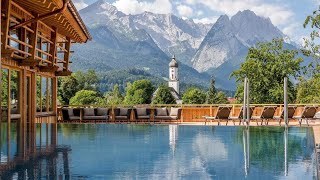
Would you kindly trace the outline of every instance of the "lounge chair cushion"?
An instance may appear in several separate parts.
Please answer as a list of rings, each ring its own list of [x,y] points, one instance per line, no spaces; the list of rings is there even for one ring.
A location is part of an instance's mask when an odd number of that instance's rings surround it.
[[[128,108],[120,108],[120,116],[127,116],[128,112]]]
[[[86,108],[82,109],[84,110],[84,116],[94,116],[94,109],[92,108]]]
[[[157,108],[157,116],[167,116],[168,114],[167,113],[167,109],[165,108]]]
[[[137,114],[139,117],[142,116],[146,116],[147,114],[147,112],[146,108],[137,108],[136,111],[137,109]]]
[[[138,119],[149,119],[151,117],[147,115],[144,116],[138,116]]]
[[[170,116],[172,120],[177,120],[178,118],[178,116]]]
[[[118,120],[127,120],[129,118],[126,116],[116,116],[114,117]]]
[[[171,107],[170,116],[178,116],[178,114],[179,108],[175,108]]]
[[[170,120],[173,119],[169,116],[155,116],[155,119],[166,120]]]
[[[74,112],[72,108],[70,108],[69,110],[68,108],[68,113],[69,117],[70,117],[74,116]]]
[[[78,116],[69,116],[69,119],[72,120],[80,120],[80,117]]]
[[[108,115],[108,113],[109,109],[107,108],[97,108],[97,116],[104,116]]]
[[[83,116],[83,119],[86,120],[105,120],[108,119],[104,116]]]

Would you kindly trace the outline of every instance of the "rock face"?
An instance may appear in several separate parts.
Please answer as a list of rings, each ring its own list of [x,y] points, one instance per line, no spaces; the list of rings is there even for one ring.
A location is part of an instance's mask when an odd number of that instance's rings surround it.
[[[229,81],[228,78],[231,72],[239,67],[244,60],[249,47],[253,46],[258,42],[269,41],[275,38],[284,37],[283,33],[271,23],[270,19],[257,16],[254,12],[247,10],[238,13],[230,18],[225,15],[221,16],[214,25],[207,25],[195,23],[193,20],[180,18],[172,14],[155,14],[150,12],[146,12],[136,15],[127,15],[119,11],[105,0],[100,0],[79,11],[81,16],[88,27],[93,37],[93,41],[81,46],[75,45],[76,53],[73,58],[78,62],[71,66],[76,70],[84,70],[90,68],[94,69],[98,71],[119,70],[129,68],[136,68],[147,72],[156,77],[165,78],[168,76],[168,64],[172,55],[175,54],[181,65],[181,81],[187,83],[193,83],[207,86],[211,75],[215,76],[218,88],[235,89],[235,84],[233,80]]]
[[[174,54],[177,56],[182,63],[187,64],[191,66],[191,60],[212,25],[207,25],[196,23],[190,19],[185,20],[172,14],[155,14],[150,12],[146,12],[136,15],[127,15],[117,10],[117,8],[104,0],[101,0],[80,11],[81,14],[84,20],[89,27],[94,28],[98,26],[105,26],[113,28],[114,31],[125,35],[129,38],[136,40],[145,38],[147,40],[149,35],[157,46],[170,57]]]
[[[244,61],[242,55],[247,53],[243,53],[250,47],[253,46],[258,42],[270,41],[274,38],[279,38],[284,37],[284,34],[276,27],[271,23],[270,19],[266,19],[258,16],[253,12],[249,10],[244,10],[246,11],[239,12],[230,19],[225,15],[221,16],[213,26],[211,30],[210,30],[197,51],[193,59],[192,58],[193,67],[200,72],[205,72],[211,69],[215,69],[228,62],[228,63],[236,65]]]
[[[146,31],[157,32],[161,30],[164,32],[171,31],[167,28],[171,25],[163,26],[178,17],[171,15],[157,15],[150,13],[146,13],[139,15],[126,15],[115,8],[104,0],[101,0],[81,10],[80,13],[90,32],[93,37],[92,41],[82,45],[76,45],[73,47],[76,52],[72,57],[75,63],[71,65],[74,71],[79,70],[95,69],[98,73],[104,73],[107,71],[119,71],[126,70],[130,68],[135,68],[146,72],[158,78],[168,78],[168,65],[171,58],[158,46],[159,42]],[[204,73],[200,73],[191,67],[181,63],[181,82],[189,84],[191,83],[204,85],[209,80],[210,76]],[[158,23],[157,27],[143,28],[143,17],[147,14],[149,19],[154,19],[154,26]],[[158,37],[166,37],[169,39],[168,35],[162,34]],[[194,34],[200,36],[200,32]],[[181,61],[179,56],[178,60]],[[189,61],[192,57],[191,55]]]

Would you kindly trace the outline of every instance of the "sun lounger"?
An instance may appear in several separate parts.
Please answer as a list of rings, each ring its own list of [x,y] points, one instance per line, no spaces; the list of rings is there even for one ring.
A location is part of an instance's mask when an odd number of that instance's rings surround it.
[[[150,123],[150,119],[151,109],[149,108],[134,108],[133,111],[134,111],[136,123],[140,122],[144,122],[146,121]]]
[[[243,107],[241,107],[241,109],[239,113],[237,114],[235,115],[237,116],[232,116],[232,113],[230,113],[230,115],[227,121],[226,125],[227,125],[229,120],[232,120],[234,125],[235,125],[235,120],[239,120],[239,125],[240,125],[242,121],[241,121],[243,118]],[[251,106],[250,109],[250,119],[252,115],[255,107]]]
[[[209,119],[210,121],[214,120],[218,120],[218,125],[220,125],[220,121],[224,119],[227,120],[228,120],[232,107],[233,106],[219,106],[217,111],[216,111],[214,116],[204,116],[205,120],[205,125]]]
[[[281,125],[281,121],[284,119],[284,109],[282,106],[280,114],[276,115],[275,114],[273,118],[279,121],[279,125]],[[294,106],[288,106],[288,122],[289,124],[289,120],[292,119],[293,115],[294,115],[296,107]]]
[[[264,106],[262,111],[257,115],[251,117],[251,119],[256,120],[257,126],[258,124],[258,120],[261,120],[261,125],[262,125],[264,120],[266,120],[266,125],[267,125],[269,120],[272,119],[276,110],[277,106]]]
[[[297,119],[299,121],[300,127],[302,123],[302,120],[306,120],[306,123],[309,127],[308,120],[313,119],[316,113],[317,113],[317,108],[319,107],[311,106],[305,106],[303,109],[303,111],[297,115],[295,115],[294,114],[293,119]]]

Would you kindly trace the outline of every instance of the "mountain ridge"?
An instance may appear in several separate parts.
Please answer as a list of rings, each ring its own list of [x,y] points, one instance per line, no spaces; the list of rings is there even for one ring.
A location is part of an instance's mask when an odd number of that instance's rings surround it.
[[[100,64],[96,69],[103,71],[104,66],[109,70],[119,70],[127,68],[136,68],[160,78],[167,78],[168,74],[168,64],[172,55],[176,55],[177,59],[180,63],[181,80],[185,83],[193,83],[208,86],[209,81],[212,76],[216,78],[218,87],[226,89],[234,89],[236,85],[234,80],[228,80],[230,73],[235,69],[239,68],[241,63],[244,62],[248,49],[253,46],[258,42],[270,41],[274,38],[285,36],[277,27],[273,25],[270,19],[258,16],[251,10],[240,11],[230,18],[226,15],[220,16],[214,25],[207,25],[196,23],[191,19],[184,19],[173,14],[157,14],[150,12],[144,12],[140,14],[132,15],[128,15],[120,11],[114,6],[103,0],[101,0],[81,10],[80,13],[93,36],[93,41],[85,45],[75,47],[76,50],[81,51],[74,57],[79,60],[81,65],[73,65],[74,69],[83,69],[87,67],[94,67],[93,63]],[[92,61],[86,61],[86,57],[90,57]]]

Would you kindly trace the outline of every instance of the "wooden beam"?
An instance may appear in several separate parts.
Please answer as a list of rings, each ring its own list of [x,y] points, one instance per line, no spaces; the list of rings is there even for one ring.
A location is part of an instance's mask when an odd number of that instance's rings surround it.
[[[51,37],[52,45],[51,43],[49,53],[53,56],[49,57],[49,59],[52,63],[51,62],[51,66],[55,66],[56,62],[57,49],[56,45],[58,40],[58,35],[57,28],[53,27],[54,31],[54,32],[51,33]]]
[[[71,44],[71,38],[69,37],[67,37],[67,43],[65,45],[65,49],[68,51],[64,53],[64,61],[67,63],[64,63],[64,67],[67,72],[69,69],[70,54]]]
[[[4,0],[3,6],[1,10],[4,9],[4,12],[5,16],[1,18],[1,22],[3,18],[3,21],[1,25],[3,36],[2,40],[2,44],[4,48],[2,49],[6,49],[8,45],[9,28],[10,24],[11,5],[11,1],[13,0],[6,0],[5,2]]]
[[[10,27],[10,29],[15,29],[29,24],[32,23],[48,18],[53,15],[63,13],[67,8],[67,6],[70,0],[64,0],[64,2],[63,7],[57,10],[50,12],[46,14],[44,14],[23,22],[14,26]]]
[[[30,52],[31,56],[19,62],[19,65],[22,66],[35,66],[39,65],[40,61],[40,60],[35,59],[36,55],[37,40],[38,34],[38,32],[39,24],[37,20],[36,22],[32,23],[31,28],[34,32],[31,36],[30,40],[30,44],[32,47],[31,49],[30,47]]]
[[[67,70],[63,71],[59,71],[54,74],[57,76],[69,76],[73,73],[71,71]]]
[[[55,77],[53,78],[52,79],[52,101],[53,111],[56,115],[58,114],[57,111],[57,105],[58,93],[57,95],[58,89],[58,79],[59,78]]]
[[[50,66],[52,65],[48,66],[40,67],[40,71],[43,72],[54,72],[58,70],[60,68],[57,66]]]

